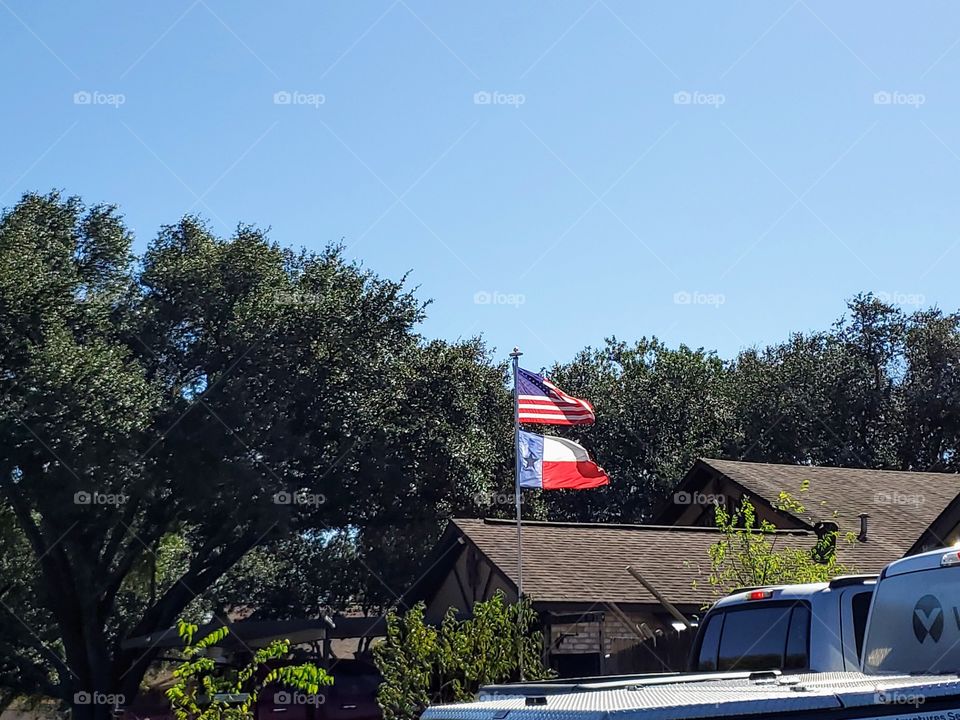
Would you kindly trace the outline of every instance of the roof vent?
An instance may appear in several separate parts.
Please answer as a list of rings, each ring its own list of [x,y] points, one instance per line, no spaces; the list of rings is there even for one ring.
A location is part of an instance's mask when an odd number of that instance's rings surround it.
[[[543,706],[547,705],[547,700],[546,696],[527,696],[525,699],[525,706]]]
[[[868,524],[869,514],[865,513],[860,513],[858,517],[860,521],[860,529],[857,538],[858,542],[863,543],[867,541],[868,529]]]
[[[819,539],[827,538],[826,537],[839,531],[839,527],[837,523],[832,521],[824,521],[822,522],[817,522],[813,528]]]

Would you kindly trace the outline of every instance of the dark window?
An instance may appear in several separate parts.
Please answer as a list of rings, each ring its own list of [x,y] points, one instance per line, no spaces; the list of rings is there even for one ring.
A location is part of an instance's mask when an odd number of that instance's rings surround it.
[[[868,614],[873,591],[857,593],[852,600],[852,613],[853,617],[854,633],[858,659],[862,659],[862,651]]]
[[[719,670],[759,670],[784,668],[784,655],[787,650],[791,614],[795,604],[766,604],[729,611],[723,626],[717,666]],[[804,615],[798,615],[798,635],[805,646],[807,633],[802,630]],[[790,648],[798,654],[806,649],[802,646],[797,646],[798,640],[794,640]],[[791,666],[802,659],[806,665],[806,657],[791,658]],[[809,628],[809,613],[806,617],[807,632]]]
[[[713,671],[717,669],[717,659],[720,637],[725,613],[718,613],[709,617],[702,633],[696,669],[700,671]]]
[[[784,661],[782,666],[784,670],[802,670],[809,668],[809,659],[808,654],[810,623],[811,615],[810,611],[804,604],[793,607],[788,633]]]
[[[560,678],[571,678],[595,676],[600,674],[600,657],[599,653],[570,654],[560,653],[553,656],[554,664]]]

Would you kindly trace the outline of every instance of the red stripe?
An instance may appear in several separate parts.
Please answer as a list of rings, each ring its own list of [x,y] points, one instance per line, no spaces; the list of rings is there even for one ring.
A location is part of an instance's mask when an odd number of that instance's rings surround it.
[[[579,403],[567,403],[548,401],[550,400],[538,401],[520,399],[519,403],[521,406],[540,407],[567,407],[573,409],[577,409],[590,410]]]
[[[577,403],[564,403],[549,401],[538,401],[528,400],[521,398],[519,401],[519,405],[533,407],[567,407],[573,409],[592,411],[592,407]]]
[[[593,413],[583,409],[574,409],[554,408],[536,407],[532,408],[526,407],[520,407],[519,412],[527,412],[534,415],[543,414],[557,414],[581,416],[587,416],[594,417]]]
[[[522,405],[518,406],[520,411],[528,411],[532,413],[554,413],[577,414],[582,414],[593,415],[594,413],[581,407],[536,406]]]
[[[521,412],[519,415],[520,420],[528,419],[532,421],[538,421],[549,422],[550,419],[560,419],[574,421],[592,422],[595,418],[591,415],[564,413],[525,413]]]
[[[586,411],[573,411],[538,409],[534,410],[526,409],[520,409],[519,412],[522,415],[526,414],[532,417],[540,417],[557,416],[581,418],[595,418],[594,414]]]
[[[542,485],[544,490],[567,489],[589,489],[603,486],[609,484],[609,478],[604,471],[591,461],[569,462],[543,461],[542,466]]]
[[[535,416],[525,417],[521,415],[519,419],[521,423],[532,424],[563,425],[586,425],[594,423],[594,418],[590,417],[586,418],[567,418],[547,416]]]

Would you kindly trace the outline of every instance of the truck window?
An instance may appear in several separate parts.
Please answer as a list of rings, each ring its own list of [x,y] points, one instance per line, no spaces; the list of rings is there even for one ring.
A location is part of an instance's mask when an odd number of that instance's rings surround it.
[[[862,659],[863,644],[870,604],[873,594],[872,590],[865,592],[858,593],[852,597],[852,613],[855,641],[858,659]]]
[[[725,620],[720,646],[718,661],[718,670],[755,670],[781,668],[786,642],[790,607],[756,606],[729,611]]]
[[[710,616],[703,630],[696,669],[700,671],[713,671],[717,669],[717,658],[719,646],[719,641],[723,624],[725,613],[718,613]]]
[[[803,670],[809,667],[810,610],[804,605],[797,605],[792,610],[787,638],[784,662],[782,668],[786,670]]]

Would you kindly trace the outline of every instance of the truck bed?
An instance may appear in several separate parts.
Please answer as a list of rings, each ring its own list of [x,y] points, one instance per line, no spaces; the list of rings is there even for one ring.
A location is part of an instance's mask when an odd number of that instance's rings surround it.
[[[468,703],[430,707],[422,715],[423,720],[610,720],[678,720],[739,717],[839,720],[847,718],[876,718],[922,720],[960,720],[960,680],[955,676],[870,676],[855,672],[790,675],[764,673],[678,681],[677,677],[645,678],[634,686],[534,696],[501,694],[510,686],[499,686],[497,694],[486,700]]]

